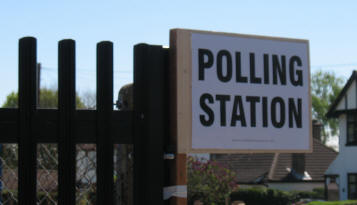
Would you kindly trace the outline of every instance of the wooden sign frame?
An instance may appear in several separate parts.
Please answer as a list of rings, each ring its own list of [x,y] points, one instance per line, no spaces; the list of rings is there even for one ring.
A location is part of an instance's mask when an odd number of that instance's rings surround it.
[[[177,145],[177,152],[180,153],[278,153],[308,153],[312,152],[312,134],[311,111],[311,99],[310,76],[310,68],[309,45],[308,40],[272,37],[247,35],[227,33],[180,29],[172,29],[170,32],[170,62],[171,99],[171,117],[171,134]],[[264,39],[276,41],[283,41],[303,43],[307,44],[308,77],[307,81],[309,88],[309,117],[310,121],[309,126],[309,130],[310,134],[309,139],[309,148],[305,150],[297,150],[285,149],[273,150],[269,149],[265,150],[249,149],[193,149],[192,146],[192,52],[191,39],[192,33],[207,34],[222,35],[234,37],[239,37],[259,39]]]

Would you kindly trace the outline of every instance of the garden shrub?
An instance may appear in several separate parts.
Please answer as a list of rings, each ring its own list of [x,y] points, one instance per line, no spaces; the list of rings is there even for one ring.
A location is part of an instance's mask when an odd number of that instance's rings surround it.
[[[324,188],[314,188],[312,192],[310,191],[292,191],[293,199],[294,197],[296,202],[297,201],[301,199],[324,199],[325,197],[324,192]]]
[[[256,187],[258,188],[253,188],[241,189],[237,192],[232,193],[231,196],[231,200],[233,201],[238,200],[243,201],[248,205],[260,205],[265,204],[270,205],[268,204],[275,205],[286,205],[290,203],[293,199],[293,197],[291,193],[283,191],[273,189],[269,189],[261,187]]]
[[[325,189],[323,188],[314,188],[313,191],[316,195],[315,194],[316,199],[324,199],[325,197]]]
[[[188,157],[188,174],[187,172],[188,179],[188,200],[189,204],[193,204],[194,200],[200,200],[206,205],[225,205],[225,199],[228,198],[233,191],[237,191],[238,189],[236,173],[219,163],[214,161],[203,161],[193,157]]]
[[[319,188],[315,189],[311,192],[312,191],[292,191],[290,192],[273,189],[266,188],[262,187],[253,187],[255,188],[238,189],[240,190],[231,194],[231,201],[237,200],[244,201],[248,205],[259,205],[263,204],[272,205],[286,205],[291,204],[300,200],[301,199],[324,199],[324,189]]]

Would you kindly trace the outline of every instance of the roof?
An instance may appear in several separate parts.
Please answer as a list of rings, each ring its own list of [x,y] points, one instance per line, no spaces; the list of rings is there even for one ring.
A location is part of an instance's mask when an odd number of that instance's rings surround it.
[[[271,182],[282,182],[291,181],[290,175],[292,174],[291,169],[293,166],[293,153],[282,153],[278,154],[270,153],[263,154],[259,153],[255,154],[214,154],[214,158],[219,162],[228,165],[233,170],[237,172],[238,179],[238,183],[247,184],[262,182],[262,179]],[[310,181],[324,181],[324,173],[336,157],[338,153],[332,149],[322,144],[321,140],[314,139],[313,148],[313,152],[305,154],[305,171],[309,175]]]
[[[355,79],[357,79],[357,71],[353,71],[352,74],[345,85],[336,99],[332,104],[329,109],[326,115],[326,117],[330,118],[335,117],[337,117],[339,114],[339,112],[336,112],[336,109],[338,105],[345,95]]]

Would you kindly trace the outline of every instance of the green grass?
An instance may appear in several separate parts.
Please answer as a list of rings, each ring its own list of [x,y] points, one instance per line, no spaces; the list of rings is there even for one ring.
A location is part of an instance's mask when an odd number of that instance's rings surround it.
[[[310,205],[357,205],[357,201],[355,200],[350,200],[346,201],[333,201],[325,202],[321,202],[315,201],[317,202],[311,202],[307,204]]]

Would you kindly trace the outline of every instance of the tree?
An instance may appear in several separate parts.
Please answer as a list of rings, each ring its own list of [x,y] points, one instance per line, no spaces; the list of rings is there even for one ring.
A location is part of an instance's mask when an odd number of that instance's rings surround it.
[[[312,74],[311,83],[312,108],[312,114],[313,118],[321,122],[323,126],[322,131],[322,141],[325,145],[329,138],[338,134],[338,123],[337,119],[326,118],[326,114],[328,110],[331,105],[335,100],[342,89],[344,83],[344,79],[338,77],[332,72],[324,72],[320,70],[315,72]]]
[[[96,109],[96,93],[92,91],[85,91],[85,92],[81,94],[80,98],[84,104],[85,108],[88,109],[92,110]]]
[[[39,108],[57,108],[58,106],[58,91],[53,89],[43,88],[41,88],[40,93],[40,97]],[[11,92],[7,97],[5,102],[2,106],[2,107],[7,108],[14,108],[18,107],[18,93],[16,92]],[[82,109],[87,108],[81,98],[77,95],[76,96],[76,105],[77,109]]]

